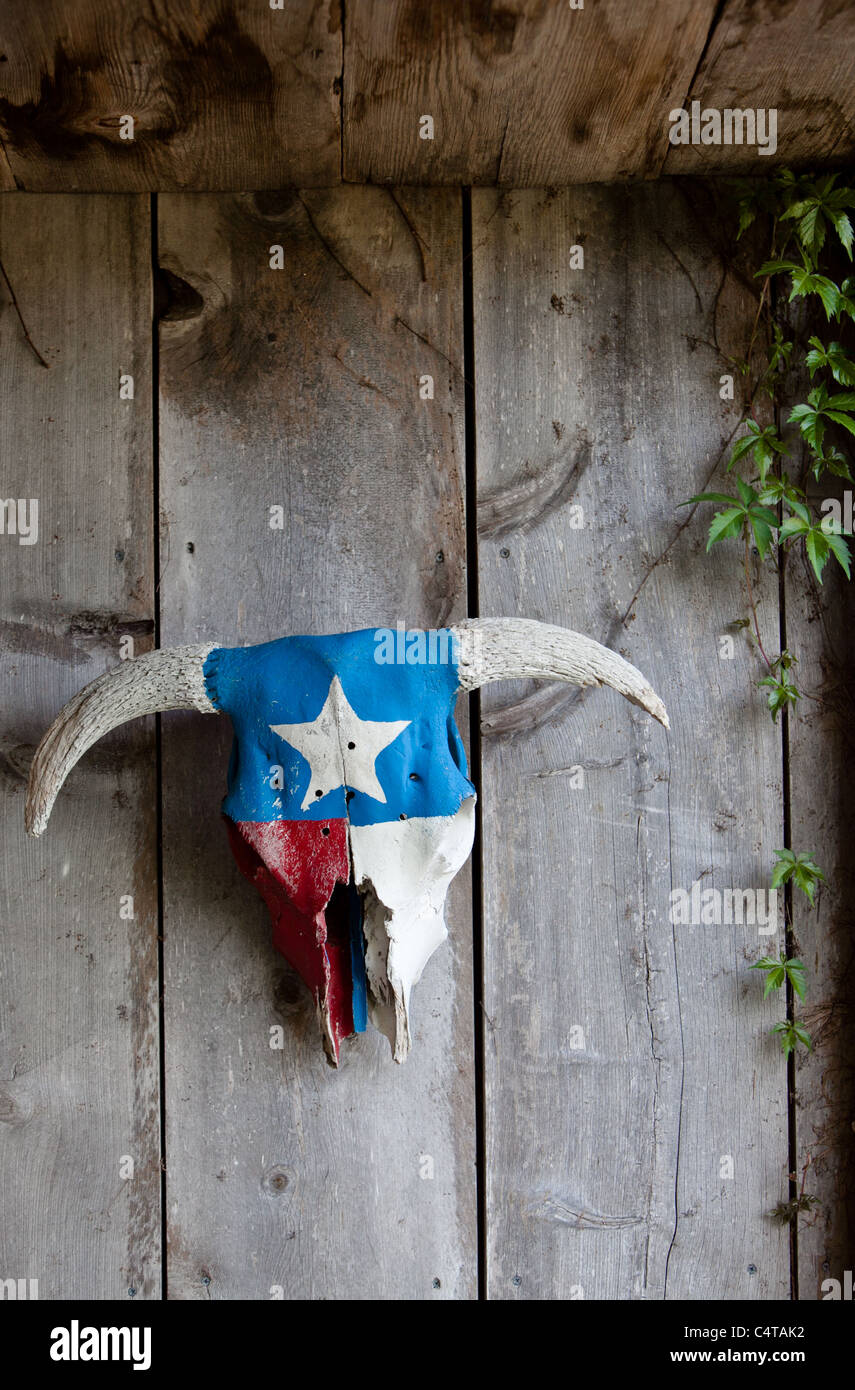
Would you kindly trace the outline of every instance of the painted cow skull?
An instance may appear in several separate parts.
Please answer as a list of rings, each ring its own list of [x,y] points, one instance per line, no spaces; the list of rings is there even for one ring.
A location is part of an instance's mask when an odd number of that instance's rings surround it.
[[[606,683],[668,727],[664,705],[638,670],[612,651],[580,634],[527,619],[482,619],[435,632],[371,630],[324,637],[288,637],[252,647],[226,648],[209,644],[154,651],[98,678],[67,704],[40,743],[32,765],[26,807],[27,831],[40,836],[67,774],[95,740],[131,718],[178,708],[230,715],[235,733],[223,810],[237,865],[259,890],[271,913],[274,944],[304,979],[315,999],[329,1056],[337,1063],[342,1038],[372,1023],[389,1038],[396,1062],[404,1061],[410,1048],[410,995],[426,963],[446,935],[444,904],[450,882],[468,858],[473,841],[475,794],[453,712],[457,694],[496,680],[531,677],[586,686]]]

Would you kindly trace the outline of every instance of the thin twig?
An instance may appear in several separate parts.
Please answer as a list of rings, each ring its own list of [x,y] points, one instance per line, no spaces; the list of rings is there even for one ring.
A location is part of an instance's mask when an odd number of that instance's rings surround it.
[[[26,325],[11,282],[1,259],[0,260],[0,271],[9,293],[11,301],[19,320],[25,339],[37,360],[43,368],[49,369],[50,365],[44,358],[34,344]]]
[[[748,535],[746,531],[744,551],[744,569],[748,593],[749,604],[754,624],[754,629],[759,650],[769,670],[773,672],[773,665],[765,651],[760,634],[757,610],[754,598],[749,571],[749,546]]]

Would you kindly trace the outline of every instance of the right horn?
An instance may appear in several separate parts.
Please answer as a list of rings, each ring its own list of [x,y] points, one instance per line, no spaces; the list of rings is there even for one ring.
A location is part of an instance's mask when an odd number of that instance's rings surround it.
[[[457,640],[460,690],[473,690],[491,681],[526,678],[567,682],[581,686],[608,685],[648,712],[666,728],[670,727],[665,706],[641,672],[615,652],[577,632],[529,619],[507,618],[468,619],[451,628]]]

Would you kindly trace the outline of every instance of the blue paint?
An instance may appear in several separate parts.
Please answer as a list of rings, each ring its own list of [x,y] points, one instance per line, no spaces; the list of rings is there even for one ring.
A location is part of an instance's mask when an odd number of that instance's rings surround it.
[[[365,964],[365,942],[362,923],[363,919],[362,901],[352,877],[348,885],[349,903],[349,915],[352,979],[352,1010],[354,1031],[358,1033],[367,1030],[367,982]]]
[[[453,717],[458,681],[457,660],[441,661],[442,647],[424,662],[378,664],[377,628],[339,635],[288,637],[252,647],[214,649],[207,658],[204,671],[207,694],[216,708],[230,714],[235,734],[223,810],[233,821],[318,820],[346,816],[354,826],[362,826],[412,817],[453,815],[475,790],[467,775],[465,752]],[[271,730],[270,724],[309,723],[321,713],[333,676],[338,675],[347,700],[360,719],[386,721],[410,720],[408,727],[376,757],[375,770],[387,798],[385,803],[355,790],[346,801],[346,787],[334,789],[302,810],[301,805],[309,784],[310,766],[300,753]],[[278,765],[284,769],[284,789],[271,788],[271,768]]]

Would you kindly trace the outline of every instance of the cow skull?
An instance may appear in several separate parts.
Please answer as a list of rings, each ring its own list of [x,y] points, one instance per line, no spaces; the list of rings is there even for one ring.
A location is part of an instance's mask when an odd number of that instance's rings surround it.
[[[432,634],[413,634],[383,650],[385,629],[321,637],[289,637],[252,647],[230,649],[209,644],[154,651],[98,678],[66,705],[40,743],[31,768],[25,822],[30,835],[43,834],[56,796],[75,763],[98,738],[131,718],[179,708],[230,715],[235,734],[223,811],[237,864],[259,890],[271,913],[275,946],[297,969],[315,997],[328,1054],[337,1063],[342,1038],[365,1028],[367,1018],[389,1038],[395,1061],[404,1062],[410,1047],[410,995],[427,961],[445,937],[444,906],[449,884],[471,853],[475,795],[453,714],[456,696],[491,681],[526,677],[612,687],[668,727],[666,708],[640,672],[616,653],[577,633],[526,619],[475,619]]]

